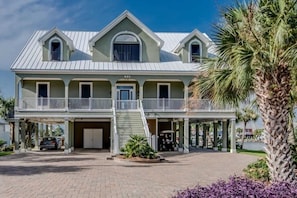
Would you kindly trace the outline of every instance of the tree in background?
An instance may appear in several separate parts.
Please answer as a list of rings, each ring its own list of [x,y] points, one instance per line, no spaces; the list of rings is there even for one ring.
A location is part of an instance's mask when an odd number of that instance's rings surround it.
[[[15,102],[14,98],[6,99],[4,97],[0,96],[0,117],[9,122],[10,128],[10,142],[12,145],[12,140],[14,140],[14,122],[10,121],[9,119],[14,117],[14,110]]]
[[[253,109],[248,107],[244,107],[243,109],[239,110],[236,111],[236,113],[237,121],[242,122],[243,122],[243,129],[241,139],[241,148],[243,148],[244,141],[246,129],[247,123],[251,121],[256,121],[258,119],[258,115]]]
[[[235,6],[226,8],[222,16],[224,19],[224,24],[217,26],[214,37],[217,49],[217,57],[209,61],[203,66],[202,71],[197,78],[196,87],[199,93],[202,97],[206,96],[218,103],[238,105],[252,94],[256,94],[256,101],[258,105],[264,125],[264,142],[266,146],[267,159],[267,163],[272,181],[282,181],[295,182],[296,175],[294,171],[295,167],[293,163],[292,151],[288,142],[290,132],[289,127],[289,119],[293,101],[290,96],[295,84],[295,75],[297,68],[297,0],[254,0],[244,4],[238,3]]]

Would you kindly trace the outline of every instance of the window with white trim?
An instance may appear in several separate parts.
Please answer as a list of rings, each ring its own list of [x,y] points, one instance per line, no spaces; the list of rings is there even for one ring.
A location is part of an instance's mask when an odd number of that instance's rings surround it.
[[[53,37],[49,42],[49,60],[56,61],[61,61],[63,56],[62,51],[63,53],[63,47],[62,40],[57,37]]]
[[[200,41],[196,40],[195,40],[191,42],[189,46],[189,62],[197,63],[201,62],[202,50],[202,46]]]
[[[113,59],[114,61],[129,62],[139,62],[140,60],[140,43],[138,39],[134,35],[130,34],[120,34],[114,39],[113,44]]]
[[[49,82],[37,82],[36,85],[36,89],[38,104],[38,106],[48,106],[49,100],[48,102],[49,97],[49,93],[50,87],[49,89],[50,85]]]

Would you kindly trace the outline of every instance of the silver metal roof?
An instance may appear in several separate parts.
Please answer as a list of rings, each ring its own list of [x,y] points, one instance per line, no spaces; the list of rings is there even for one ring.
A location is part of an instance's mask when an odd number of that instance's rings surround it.
[[[69,61],[42,61],[42,47],[38,41],[41,37],[47,33],[47,31],[36,31],[29,40],[15,61],[11,66],[11,70],[19,72],[36,72],[47,71],[58,72],[56,71],[65,72],[93,72],[116,73],[123,71],[135,73],[140,73],[145,71],[155,73],[159,72],[164,73],[176,73],[180,72],[185,73],[192,73],[197,71],[199,64],[195,63],[182,63],[177,55],[172,52],[174,48],[178,45],[180,41],[186,37],[190,33],[154,33],[164,41],[164,44],[161,49],[160,58],[160,62],[149,63],[145,62],[130,63],[124,62],[92,62],[92,54],[89,49],[89,40],[95,36],[98,32],[67,31],[62,31],[66,36],[72,39],[75,50],[72,54]]]

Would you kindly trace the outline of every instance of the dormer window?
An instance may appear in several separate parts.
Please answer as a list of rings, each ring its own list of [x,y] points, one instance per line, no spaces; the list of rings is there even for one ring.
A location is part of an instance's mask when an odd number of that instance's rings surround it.
[[[141,44],[140,40],[136,35],[130,34],[124,33],[126,34],[120,34],[116,36],[113,40],[113,61],[128,62],[140,62],[141,60]]]
[[[190,42],[189,49],[189,62],[195,63],[199,63],[201,62],[202,50],[201,42],[197,40],[193,40],[195,41]]]
[[[62,51],[63,53],[63,47],[61,39],[57,38],[59,37],[56,37],[52,38],[49,42],[49,60],[55,61],[59,61],[63,60],[63,56]]]

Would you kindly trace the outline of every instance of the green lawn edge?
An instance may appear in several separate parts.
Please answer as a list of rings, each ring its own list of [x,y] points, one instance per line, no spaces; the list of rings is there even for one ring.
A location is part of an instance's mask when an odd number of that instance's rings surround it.
[[[266,153],[264,151],[260,150],[251,150],[241,149],[237,149],[237,153],[244,154],[245,154],[261,157],[266,157]]]
[[[10,151],[4,152],[5,151],[2,152],[1,150],[0,154],[0,158],[2,156],[6,156],[12,154],[14,152]]]

